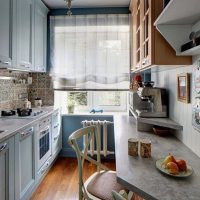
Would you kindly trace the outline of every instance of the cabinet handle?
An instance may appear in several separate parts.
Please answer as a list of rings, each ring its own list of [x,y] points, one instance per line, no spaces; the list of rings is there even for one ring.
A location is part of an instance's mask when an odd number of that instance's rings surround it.
[[[21,135],[21,138],[23,138],[27,137],[32,134],[33,134],[34,130],[33,127],[31,128],[25,132],[23,132],[19,135]]]
[[[46,171],[49,166],[49,162],[48,161],[42,170],[41,169],[41,174],[42,174]]]
[[[4,61],[0,60],[0,63],[7,65],[11,65],[11,62],[7,61]]]
[[[20,64],[21,67],[30,68],[30,66],[25,64]]]
[[[7,143],[4,143],[0,148],[0,154],[3,150],[7,149]]]
[[[59,137],[59,136],[58,134],[55,138],[54,136],[54,141],[56,141]]]
[[[59,124],[58,124],[54,126],[54,130],[55,129],[59,127]]]
[[[146,63],[146,61],[142,61],[142,65],[145,65]]]
[[[146,65],[148,62],[147,58],[146,60],[145,58],[142,62],[142,65]]]

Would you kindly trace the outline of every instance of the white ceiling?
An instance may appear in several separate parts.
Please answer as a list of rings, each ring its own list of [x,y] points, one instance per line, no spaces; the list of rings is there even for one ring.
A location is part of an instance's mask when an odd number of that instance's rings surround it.
[[[124,7],[129,6],[130,2],[130,0],[72,0],[72,8],[84,8],[107,7]],[[66,2],[63,0],[43,0],[43,1],[48,7],[52,9],[61,8],[66,8]]]

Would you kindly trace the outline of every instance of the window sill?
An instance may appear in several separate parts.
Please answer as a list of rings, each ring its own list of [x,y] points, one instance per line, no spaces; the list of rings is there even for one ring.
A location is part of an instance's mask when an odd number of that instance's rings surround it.
[[[108,116],[123,115],[128,115],[128,112],[110,112],[96,113],[81,112],[79,113],[72,113],[74,114],[67,113],[63,113],[62,116],[94,116],[92,115],[97,116]]]

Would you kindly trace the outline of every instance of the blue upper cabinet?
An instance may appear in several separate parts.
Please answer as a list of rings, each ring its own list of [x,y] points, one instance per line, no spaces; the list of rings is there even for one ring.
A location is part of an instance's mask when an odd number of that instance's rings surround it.
[[[13,21],[14,17],[12,18],[13,15],[15,10],[16,2],[15,0],[0,0],[0,68],[9,68],[12,66],[13,58],[14,55],[12,46],[13,44],[13,28]]]
[[[16,64],[13,68],[24,71],[28,71],[45,72],[46,70],[46,47],[47,43],[46,39],[47,35],[47,16],[48,10],[42,2],[41,0],[17,0],[17,6],[16,11],[17,15],[16,26],[16,34],[13,35],[16,36],[16,50],[16,56],[17,60]]]
[[[33,55],[34,57],[33,50],[33,42],[34,18],[34,1],[32,0],[17,0],[17,68],[20,69],[24,70],[31,71],[33,66]]]
[[[34,22],[34,71],[41,72],[46,72],[46,68],[47,46],[47,16],[48,10],[41,0],[35,0]]]

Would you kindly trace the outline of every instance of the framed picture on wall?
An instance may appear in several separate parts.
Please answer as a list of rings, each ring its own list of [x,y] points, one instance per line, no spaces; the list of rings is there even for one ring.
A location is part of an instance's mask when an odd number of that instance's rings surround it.
[[[190,74],[186,73],[182,73],[177,76],[177,95],[178,101],[180,101],[186,103],[190,103]]]

